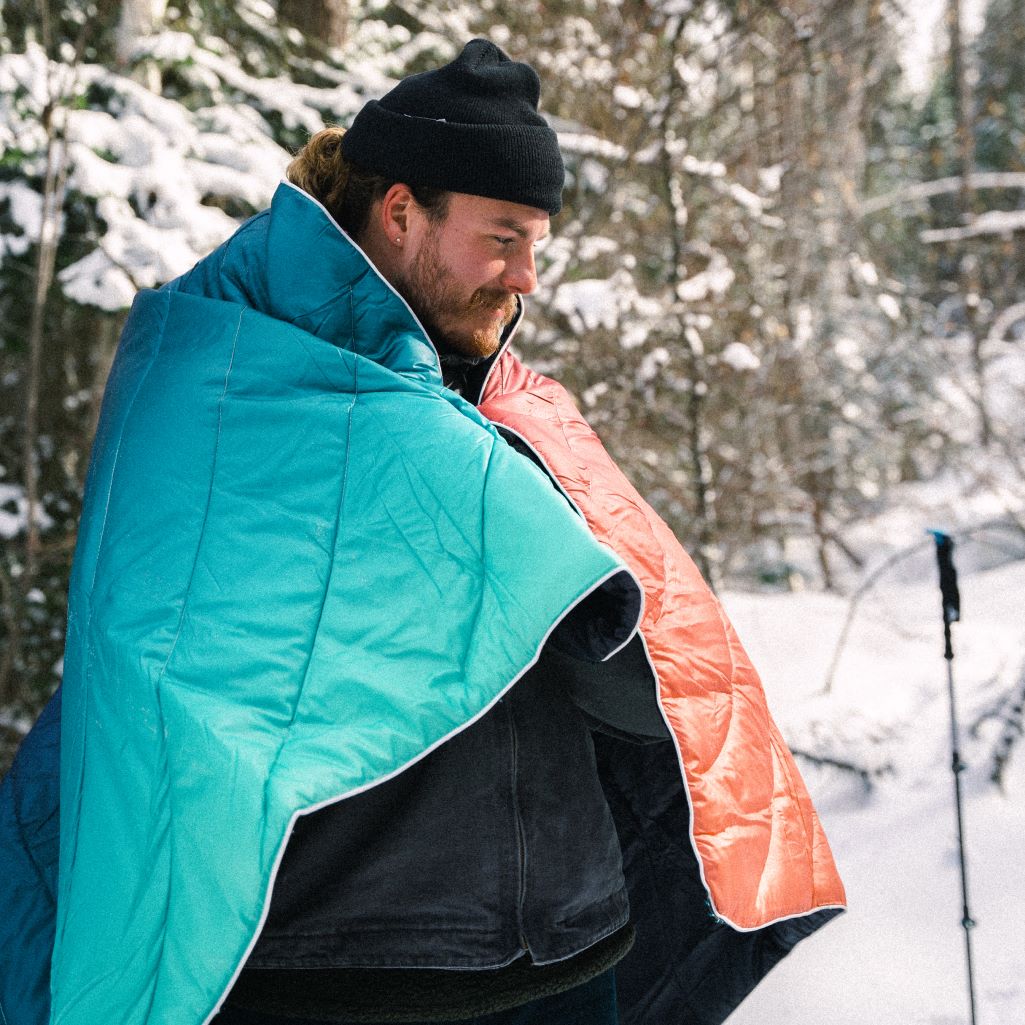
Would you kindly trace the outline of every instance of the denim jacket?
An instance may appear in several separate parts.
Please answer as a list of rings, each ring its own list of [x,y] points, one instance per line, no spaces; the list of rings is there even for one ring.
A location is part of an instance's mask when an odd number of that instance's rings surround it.
[[[568,958],[625,925],[629,911],[618,838],[598,777],[589,725],[593,716],[615,717],[591,694],[589,715],[570,696],[576,691],[612,692],[612,687],[583,688],[582,679],[598,670],[549,649],[538,663],[487,715],[396,778],[300,819],[285,852],[266,923],[247,967],[391,966],[478,969],[502,966],[527,951],[539,965]],[[637,645],[617,655],[617,664],[639,675],[648,671]],[[634,715],[625,722],[656,737],[666,735],[660,719]]]

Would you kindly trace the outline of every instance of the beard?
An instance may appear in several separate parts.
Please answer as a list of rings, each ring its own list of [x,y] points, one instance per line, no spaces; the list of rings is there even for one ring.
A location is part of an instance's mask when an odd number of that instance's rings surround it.
[[[439,258],[434,235],[428,235],[411,263],[408,273],[398,280],[397,288],[425,328],[430,338],[437,346],[471,358],[485,358],[498,350],[505,327],[513,320],[518,308],[515,295],[503,290],[480,288],[467,295]]]

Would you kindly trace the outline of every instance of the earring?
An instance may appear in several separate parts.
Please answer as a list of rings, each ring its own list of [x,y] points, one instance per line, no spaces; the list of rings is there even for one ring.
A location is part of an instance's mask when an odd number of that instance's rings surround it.
[[[395,240],[396,244],[401,245],[401,237],[396,237],[397,238]]]

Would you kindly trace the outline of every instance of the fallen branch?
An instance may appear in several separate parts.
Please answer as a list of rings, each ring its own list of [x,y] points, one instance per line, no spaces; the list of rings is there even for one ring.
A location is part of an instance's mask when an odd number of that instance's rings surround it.
[[[1023,666],[1016,687],[1008,696],[1007,701],[999,717],[1003,721],[1004,725],[994,746],[991,763],[990,780],[1003,789],[1004,774],[1011,757],[1011,753],[1015,744],[1025,733],[1025,666]]]
[[[888,763],[871,770],[844,760],[825,755],[816,754],[791,746],[791,751],[793,755],[817,766],[833,768],[858,776],[866,793],[871,792],[873,785],[873,779],[893,773],[893,764]]]

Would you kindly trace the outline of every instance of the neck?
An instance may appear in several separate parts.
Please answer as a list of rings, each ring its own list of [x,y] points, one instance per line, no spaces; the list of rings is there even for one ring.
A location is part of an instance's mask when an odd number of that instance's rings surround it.
[[[379,272],[392,286],[396,288],[399,279],[397,261],[395,257],[395,247],[390,244],[379,227],[371,223],[354,241],[371,261]]]

